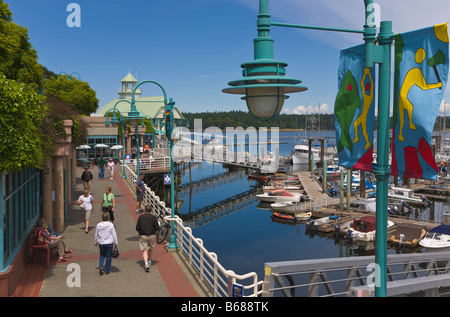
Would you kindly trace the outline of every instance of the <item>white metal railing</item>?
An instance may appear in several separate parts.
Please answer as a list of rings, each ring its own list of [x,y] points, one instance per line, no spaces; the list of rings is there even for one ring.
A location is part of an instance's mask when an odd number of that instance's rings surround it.
[[[139,160],[139,169],[140,171],[144,171],[165,170],[170,169],[170,157],[166,156],[164,157],[159,157],[155,158],[151,157],[141,158]],[[133,170],[133,172],[136,172],[137,168],[137,161],[136,159],[132,159],[129,163],[126,163],[126,166]]]
[[[256,297],[262,294],[262,285],[263,281],[258,281],[258,275],[254,272],[248,273],[244,275],[236,275],[233,271],[225,269],[219,262],[216,254],[207,250],[203,245],[203,240],[196,238],[192,235],[192,229],[183,225],[182,219],[177,216],[171,218],[171,209],[166,207],[164,202],[145,184],[146,188],[143,201],[144,206],[150,205],[157,214],[166,215],[165,219],[171,221],[176,233],[178,247],[185,255],[189,261],[190,265],[199,272],[201,280],[211,287],[214,297],[226,297],[232,296],[233,284],[243,288],[243,297]],[[137,178],[133,168],[125,164],[125,169],[126,181],[133,190]]]
[[[184,252],[188,259],[190,265],[194,267],[200,274],[201,280],[207,283],[212,289],[214,297],[231,297],[233,284],[243,288],[243,297],[256,297],[262,294],[262,285],[263,281],[258,281],[258,277],[256,273],[252,272],[242,275],[238,275],[233,271],[225,269],[219,262],[216,254],[207,250],[203,245],[203,240],[196,238],[192,235],[192,228],[184,226],[181,218],[176,215],[174,219],[169,217],[165,218],[176,223],[177,231],[177,242],[180,249]]]

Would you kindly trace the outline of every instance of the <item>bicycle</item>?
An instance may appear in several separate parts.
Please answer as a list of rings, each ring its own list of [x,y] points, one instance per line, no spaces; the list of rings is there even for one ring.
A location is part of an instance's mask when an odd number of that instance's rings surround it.
[[[156,238],[156,242],[159,244],[161,244],[165,242],[169,232],[171,228],[170,223],[169,221],[165,220],[163,216],[160,214],[158,217],[158,222],[160,226],[160,230],[157,233]]]

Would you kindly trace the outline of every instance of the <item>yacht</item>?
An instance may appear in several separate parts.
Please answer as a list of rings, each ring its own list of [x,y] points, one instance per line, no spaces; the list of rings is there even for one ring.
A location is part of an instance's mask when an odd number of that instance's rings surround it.
[[[292,161],[294,165],[303,164],[307,164],[309,163],[308,159],[309,153],[309,147],[308,145],[300,144],[296,144],[292,152]],[[320,160],[319,153],[319,149],[311,146],[312,154],[314,154],[314,163],[316,163]]]

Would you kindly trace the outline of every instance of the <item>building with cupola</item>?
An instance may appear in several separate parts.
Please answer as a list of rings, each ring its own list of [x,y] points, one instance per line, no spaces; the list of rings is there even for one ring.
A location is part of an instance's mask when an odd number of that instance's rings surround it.
[[[96,158],[100,155],[110,157],[121,157],[115,152],[109,149],[115,145],[122,145],[125,149],[125,153],[130,153],[133,146],[136,146],[136,136],[135,129],[126,129],[124,135],[126,144],[122,144],[122,131],[121,127],[105,127],[106,115],[109,111],[109,117],[112,116],[114,106],[125,118],[131,109],[129,102],[118,102],[121,100],[126,100],[131,101],[133,92],[138,83],[137,79],[129,72],[121,81],[121,86],[118,90],[118,98],[113,99],[98,110],[96,114],[89,117],[84,117],[83,120],[87,125],[88,136],[86,142],[91,148],[85,151],[86,155],[91,158]],[[150,125],[149,121],[154,122],[153,130],[149,127],[139,127],[139,145],[143,146],[148,145],[152,147],[156,140],[160,140],[165,137],[165,127],[164,96],[143,96],[143,90],[141,85],[135,92],[135,102],[136,108],[140,115],[148,119],[147,123]],[[174,122],[179,123],[183,121],[184,117],[175,105],[173,112]],[[94,147],[98,144],[104,144],[109,146],[102,149]]]

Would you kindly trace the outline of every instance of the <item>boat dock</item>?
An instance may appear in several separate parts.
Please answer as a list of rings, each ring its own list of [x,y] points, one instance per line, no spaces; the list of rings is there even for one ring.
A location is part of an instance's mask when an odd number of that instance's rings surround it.
[[[322,186],[313,178],[311,178],[311,172],[305,171],[295,171],[292,173],[297,176],[307,194],[311,202],[303,203],[299,206],[304,206],[302,209],[308,210],[312,212],[312,218],[319,218],[334,215],[339,215],[339,218],[344,219],[357,218],[367,216],[368,213],[345,209],[343,210],[339,208],[340,198],[330,198],[327,193],[322,193]],[[424,227],[427,231],[443,223],[437,221],[420,219],[397,215],[389,215],[388,220],[393,221],[395,224],[406,223]],[[359,198],[351,195],[351,201]],[[418,187],[415,191],[420,192]]]

